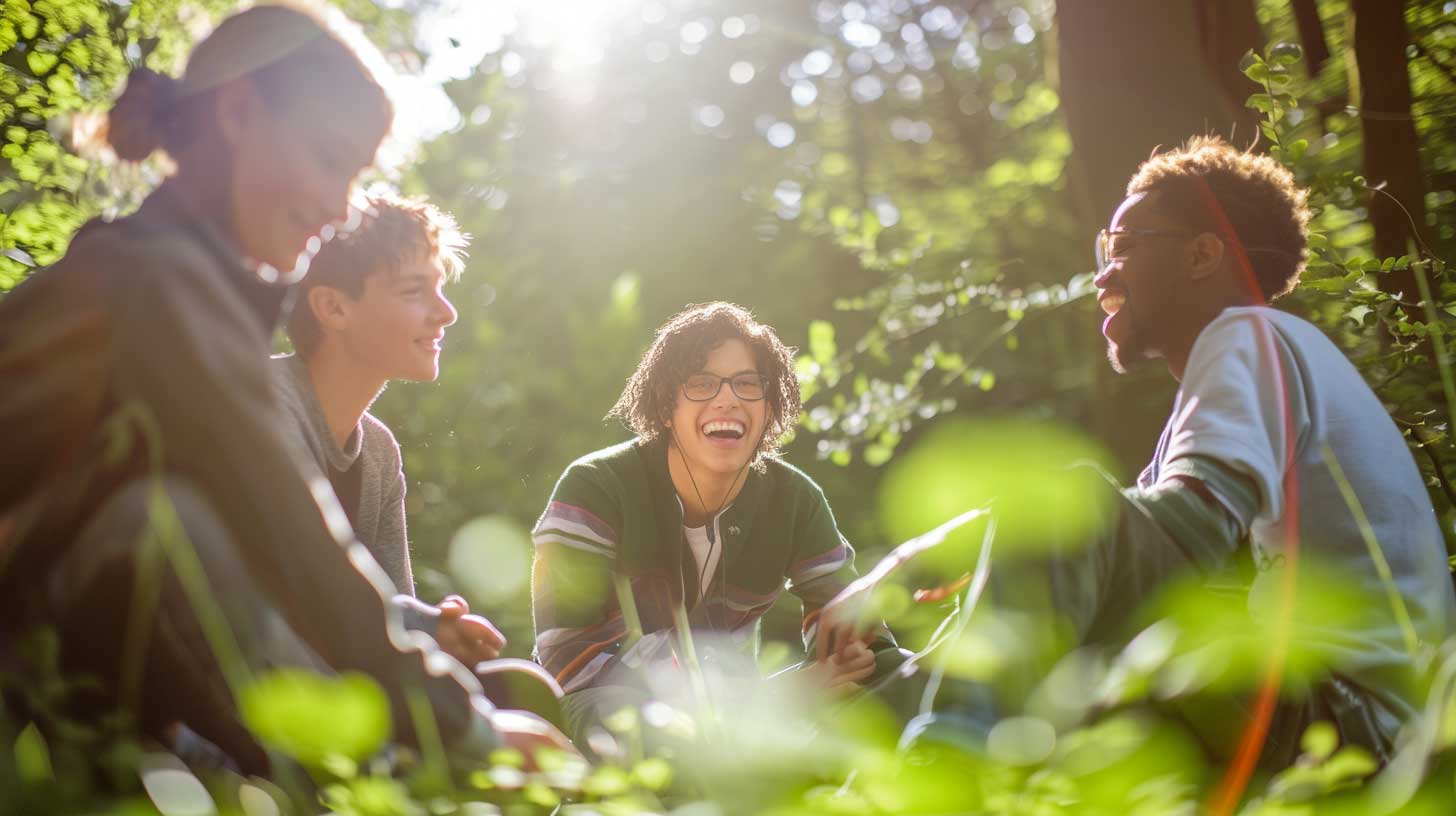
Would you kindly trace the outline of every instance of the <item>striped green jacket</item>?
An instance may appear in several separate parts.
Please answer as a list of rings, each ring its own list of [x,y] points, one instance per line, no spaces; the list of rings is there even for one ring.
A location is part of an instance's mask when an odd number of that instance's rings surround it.
[[[699,596],[696,566],[684,540],[682,506],[668,474],[666,442],[633,440],[583,456],[566,468],[532,534],[535,551],[532,591],[536,659],[570,692],[605,682],[618,660],[628,628],[613,580],[625,579],[644,634],[672,629],[676,606],[685,606],[692,629],[726,632],[756,644],[758,623],[785,588],[803,602],[802,636],[811,651],[819,609],[854,578],[853,549],[839,532],[821,489],[805,474],[775,457],[750,470],[738,498],[709,522],[724,551],[703,599]],[[895,649],[887,629],[873,647],[878,652]]]

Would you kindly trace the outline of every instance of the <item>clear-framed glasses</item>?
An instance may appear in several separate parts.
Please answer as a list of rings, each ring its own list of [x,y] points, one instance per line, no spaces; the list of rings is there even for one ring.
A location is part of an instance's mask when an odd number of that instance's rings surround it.
[[[746,401],[760,401],[766,396],[767,379],[764,375],[748,372],[736,374],[730,377],[723,377],[707,372],[701,372],[688,377],[682,387],[683,394],[688,400],[700,402],[711,400],[719,394],[724,383],[728,383],[732,391],[739,399]]]
[[[1104,228],[1098,232],[1094,248],[1098,273],[1103,272],[1113,259],[1121,256],[1115,240],[1124,236],[1138,236],[1172,238],[1193,238],[1194,233],[1185,231],[1142,229],[1120,229],[1116,231],[1110,231]]]

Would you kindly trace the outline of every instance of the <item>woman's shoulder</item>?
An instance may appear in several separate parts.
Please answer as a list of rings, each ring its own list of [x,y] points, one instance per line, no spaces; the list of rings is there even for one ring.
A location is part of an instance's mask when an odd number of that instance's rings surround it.
[[[139,213],[128,217],[115,220],[92,219],[77,232],[61,265],[94,267],[99,272],[125,273],[129,280],[144,279],[148,273],[169,271],[179,267],[192,268],[215,265],[216,261],[203,245],[183,229],[160,223]]]

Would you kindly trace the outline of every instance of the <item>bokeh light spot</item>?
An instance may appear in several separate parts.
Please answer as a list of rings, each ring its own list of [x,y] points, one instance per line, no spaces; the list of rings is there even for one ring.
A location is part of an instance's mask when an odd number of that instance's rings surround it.
[[[722,124],[724,120],[724,114],[723,109],[716,105],[709,104],[703,106],[698,110],[697,117],[698,121],[704,126],[708,128],[715,128]]]
[[[767,129],[765,136],[768,142],[776,148],[785,148],[792,144],[796,136],[793,126],[785,122],[776,122]]]
[[[700,44],[705,40],[709,32],[709,28],[701,21],[695,20],[684,24],[680,30],[680,37],[684,43],[695,44]]]
[[[484,516],[473,520],[462,526],[450,542],[448,561],[450,573],[472,604],[497,604],[515,597],[525,589],[529,579],[531,559],[531,546],[528,534],[516,521],[504,516]]]
[[[992,729],[987,739],[987,748],[991,756],[1010,765],[1029,765],[1042,761],[1051,755],[1056,743],[1056,733],[1052,726],[1044,720],[1032,717],[1011,717],[998,722]]]
[[[807,54],[801,62],[802,69],[808,76],[822,76],[832,67],[833,60],[830,54],[822,50],[814,50]]]

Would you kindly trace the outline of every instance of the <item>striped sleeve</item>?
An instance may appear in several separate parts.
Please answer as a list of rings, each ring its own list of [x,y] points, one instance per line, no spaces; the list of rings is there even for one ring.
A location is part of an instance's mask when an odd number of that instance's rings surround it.
[[[615,533],[608,524],[584,508],[552,500],[533,531],[533,542],[539,547],[542,543],[556,544],[592,554],[611,557],[615,551]]]
[[[607,520],[616,516],[606,491],[599,488],[584,469],[574,466],[564,474],[532,533],[534,552],[532,579],[533,620],[535,627],[534,657],[569,693],[586,687],[612,662],[625,634],[625,624],[610,587],[618,540],[615,525]]]

